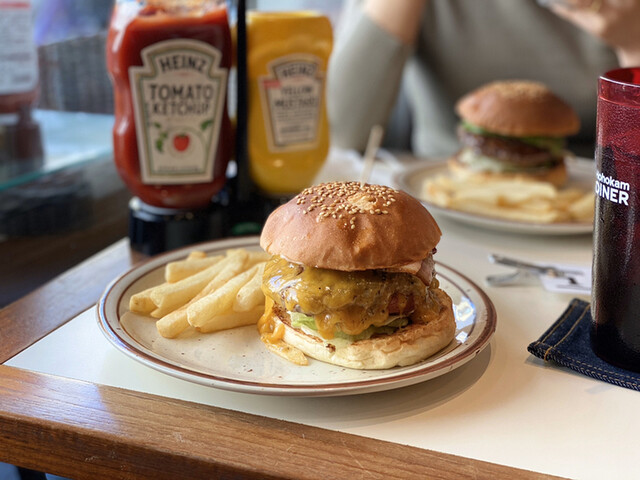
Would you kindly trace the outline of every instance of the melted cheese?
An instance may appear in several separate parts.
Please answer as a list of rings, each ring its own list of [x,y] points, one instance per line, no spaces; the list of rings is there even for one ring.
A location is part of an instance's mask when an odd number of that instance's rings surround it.
[[[270,344],[275,344],[281,341],[284,335],[284,326],[281,324],[276,326],[274,319],[274,315],[273,311],[274,301],[270,298],[266,296],[265,303],[265,311],[259,320],[257,325],[261,340],[265,343]]]
[[[274,318],[274,310],[273,312],[274,301],[270,298],[266,296],[265,305],[265,311],[257,323],[261,340],[270,351],[298,365],[307,365],[308,362],[303,352],[296,348],[285,343],[283,340],[285,329],[283,324],[276,325]]]
[[[371,326],[383,326],[389,322],[391,313],[404,312],[410,298],[425,297],[425,285],[416,277],[412,275],[386,272],[379,270],[347,272],[301,266],[279,257],[273,257],[265,266],[263,289],[267,298],[282,304],[285,310],[301,312],[314,318],[318,331],[323,338],[330,339],[334,337],[334,331],[339,330],[350,335],[357,335]],[[397,306],[393,312],[388,311],[393,296]]]

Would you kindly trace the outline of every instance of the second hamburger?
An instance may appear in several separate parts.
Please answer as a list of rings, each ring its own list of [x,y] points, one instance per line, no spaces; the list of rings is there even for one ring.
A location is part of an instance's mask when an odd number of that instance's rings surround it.
[[[457,131],[462,149],[448,161],[450,169],[458,178],[497,179],[526,179],[548,182],[560,188],[567,181],[565,140],[566,136],[577,133],[580,125],[579,119],[573,108],[540,83],[531,81],[511,80],[490,83],[471,92],[460,99],[456,105],[456,111],[462,120]]]

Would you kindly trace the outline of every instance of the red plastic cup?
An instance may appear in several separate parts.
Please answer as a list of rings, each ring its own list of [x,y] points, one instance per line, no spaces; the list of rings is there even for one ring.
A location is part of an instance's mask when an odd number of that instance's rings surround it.
[[[640,67],[613,70],[600,77],[598,85],[596,162],[597,176],[595,187],[596,197],[594,240],[591,344],[595,353],[609,363],[629,370],[640,371]]]

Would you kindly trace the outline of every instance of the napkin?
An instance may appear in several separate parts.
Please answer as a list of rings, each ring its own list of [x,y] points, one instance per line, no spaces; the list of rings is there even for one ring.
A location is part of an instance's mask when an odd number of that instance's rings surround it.
[[[557,270],[568,272],[566,276],[556,276],[540,275],[540,280],[543,286],[547,291],[554,292],[580,294],[585,295],[589,295],[591,291],[591,266],[568,265],[562,264],[552,264]]]
[[[593,353],[590,345],[591,311],[589,303],[576,298],[571,301],[568,307],[558,320],[536,341],[528,345],[528,351],[534,355],[546,361],[551,361],[588,376],[616,385],[635,390],[640,390],[640,374],[610,365]]]
[[[332,147],[322,168],[314,179],[314,183],[319,183],[335,181],[355,181],[359,180],[364,167],[363,159],[359,152],[354,150]],[[393,172],[403,164],[393,154],[383,149],[378,149],[376,156],[376,162],[367,183],[389,185]]]

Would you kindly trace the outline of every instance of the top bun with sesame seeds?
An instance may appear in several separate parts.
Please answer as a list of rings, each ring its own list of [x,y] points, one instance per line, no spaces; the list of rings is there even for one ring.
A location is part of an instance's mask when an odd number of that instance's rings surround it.
[[[572,154],[566,150],[566,136],[578,133],[580,126],[579,117],[573,108],[542,83],[528,80],[505,80],[491,82],[464,95],[456,104],[455,109],[461,120],[457,130],[461,149],[447,161],[454,178],[483,181],[515,179],[546,182],[561,188],[566,182],[568,176],[564,158]]]
[[[276,209],[265,223],[259,244],[270,254],[282,256],[292,261],[314,267],[346,271],[375,269],[397,267],[425,259],[437,245],[441,236],[441,231],[435,220],[419,201],[404,192],[380,185],[361,184],[357,182],[333,182],[307,188],[292,200]]]
[[[579,117],[573,108],[543,84],[539,82],[523,80],[507,80],[492,82],[482,86],[462,97],[456,104],[456,111],[461,118],[494,134],[513,137],[564,137],[578,132],[580,125]]]
[[[433,257],[442,233],[434,219],[421,203],[406,193],[383,186],[346,182],[332,182],[308,188],[273,212],[266,221],[259,244],[273,257],[265,264],[262,289],[266,297],[265,312],[258,324],[262,340],[276,353],[293,361],[306,355],[325,362],[356,369],[380,369],[414,364],[427,358],[450,343],[456,330],[451,298],[438,285]]]

